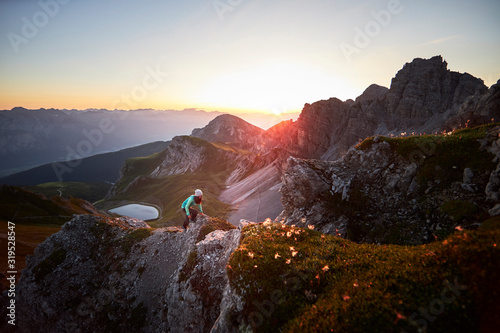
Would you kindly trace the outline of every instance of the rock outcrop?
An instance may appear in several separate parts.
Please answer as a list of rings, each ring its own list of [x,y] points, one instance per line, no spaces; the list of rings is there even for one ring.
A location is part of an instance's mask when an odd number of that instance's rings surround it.
[[[28,260],[28,264],[16,289],[17,319],[16,332],[198,332],[209,332],[220,314],[223,292],[228,284],[226,265],[232,252],[239,245],[240,229],[226,231],[216,230],[204,236],[204,226],[210,223],[209,218],[200,218],[186,233],[176,228],[152,229],[144,222],[129,218],[110,219],[89,215],[78,215],[64,225],[60,231],[47,239]],[[1,328],[5,333],[13,326]],[[2,304],[8,301],[4,293]]]
[[[161,162],[150,175],[153,177],[160,177],[172,175],[199,172],[214,172],[223,170],[227,171],[231,174],[228,178],[230,179],[229,183],[238,179],[241,174],[247,171],[247,166],[253,162],[251,156],[243,155],[230,146],[212,144],[204,140],[189,136],[174,137],[169,147],[163,153],[163,158]]]
[[[393,139],[380,137],[368,139],[335,162],[290,158],[283,177],[283,185],[281,189],[284,210],[280,218],[287,224],[294,224],[298,226],[315,225],[317,230],[330,234],[339,234],[361,242],[416,244],[431,241],[438,234],[447,234],[457,226],[475,228],[490,215],[497,215],[495,208],[498,203],[500,148],[499,126],[491,126],[484,129],[467,130],[444,136]]]

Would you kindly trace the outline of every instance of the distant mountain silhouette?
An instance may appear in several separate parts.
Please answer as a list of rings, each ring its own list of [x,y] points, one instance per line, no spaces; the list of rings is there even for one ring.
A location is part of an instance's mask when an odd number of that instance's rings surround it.
[[[119,172],[125,161],[130,158],[142,156],[147,156],[165,149],[169,143],[160,141],[121,150],[116,152],[100,154],[78,160],[74,160],[66,162],[60,162],[47,164],[25,171],[8,176],[0,179],[0,184],[4,184],[20,186],[35,185],[50,182],[58,182],[62,181],[67,182],[101,182],[114,183],[120,176]]]
[[[158,111],[154,110],[136,110],[132,111],[114,110],[62,110],[50,109],[28,110],[21,107],[17,107],[10,110],[0,111],[0,177],[5,176],[44,164],[56,161],[64,161],[87,157],[101,153],[114,151],[156,141],[166,141],[177,135],[190,133],[193,128],[202,126],[221,113],[192,110],[177,111],[171,110]]]

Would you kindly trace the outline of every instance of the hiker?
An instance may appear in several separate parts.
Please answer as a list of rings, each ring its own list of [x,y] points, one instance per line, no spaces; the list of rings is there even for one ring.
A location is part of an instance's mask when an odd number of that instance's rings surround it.
[[[196,223],[197,214],[198,216],[198,211],[192,208],[193,206],[198,205],[200,211],[199,215],[204,216],[202,207],[201,202],[202,204],[202,198],[203,194],[201,190],[197,189],[195,192],[195,194],[190,196],[183,202],[181,207],[185,214],[186,214],[186,218],[183,224],[183,228],[187,231],[190,220]]]

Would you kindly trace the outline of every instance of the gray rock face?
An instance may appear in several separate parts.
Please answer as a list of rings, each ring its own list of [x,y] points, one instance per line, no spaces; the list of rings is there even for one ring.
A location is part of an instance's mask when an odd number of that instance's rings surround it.
[[[241,168],[246,169],[246,165],[250,163],[250,158],[242,155],[230,149],[220,149],[206,141],[192,137],[184,136],[174,138],[168,148],[163,152],[164,157],[160,164],[151,174],[152,177],[161,177],[170,175],[181,174],[199,171],[218,169],[233,170],[237,173]],[[232,175],[231,179],[234,181],[239,177]]]
[[[473,95],[468,97],[460,107],[456,115],[447,120],[445,124],[445,129],[450,130],[464,125],[465,124],[470,127],[474,127],[483,124],[491,122],[500,122],[500,81],[499,81],[494,85],[485,93],[478,92]]]
[[[287,224],[294,224],[298,226],[315,225],[317,230],[331,234],[339,234],[360,242],[423,243],[431,240],[432,235],[442,229],[451,230],[458,225],[474,227],[477,214],[498,214],[494,207],[498,202],[500,186],[499,176],[500,160],[498,135],[500,126],[490,128],[484,139],[477,141],[477,155],[495,162],[485,169],[483,164],[476,169],[466,168],[457,171],[455,166],[449,166],[449,170],[440,170],[445,167],[434,161],[427,163],[427,159],[435,158],[432,152],[423,153],[425,146],[406,155],[399,154],[390,143],[378,137],[371,141],[369,147],[351,148],[344,157],[334,162],[290,158],[282,178],[283,185],[280,189],[284,210],[280,217]],[[455,180],[446,180],[451,171],[458,175]],[[442,174],[444,179],[433,174]],[[466,214],[470,214],[470,223]]]
[[[158,177],[197,171],[205,162],[207,146],[202,144],[197,144],[184,137],[175,137],[166,151],[165,157],[159,166],[150,174],[154,177]]]
[[[218,230],[208,234],[202,241],[197,241],[201,227],[208,221],[201,217],[186,233],[176,228],[150,230],[146,223],[135,219],[123,218],[111,220],[90,215],[79,215],[64,225],[60,231],[50,237],[36,249],[35,254],[28,259],[27,266],[17,287],[16,304],[18,319],[16,332],[139,332],[209,332],[222,311],[221,302],[228,283],[225,267],[232,252],[239,244],[240,230],[234,229],[226,232]],[[4,294],[2,304],[7,300]]]

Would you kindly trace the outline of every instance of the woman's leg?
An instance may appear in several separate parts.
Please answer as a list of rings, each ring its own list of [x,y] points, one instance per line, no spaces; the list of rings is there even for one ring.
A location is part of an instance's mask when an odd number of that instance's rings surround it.
[[[191,220],[194,222],[196,222],[197,214],[198,216],[198,211],[194,209],[190,208],[189,210],[191,215]]]
[[[196,216],[197,218],[198,213],[197,211],[191,208],[188,210],[190,211],[191,219],[194,223],[196,220]],[[186,214],[186,218],[183,224],[184,229],[188,230],[187,229],[188,226],[190,221],[187,215]],[[185,214],[185,211],[184,212]]]
[[[189,219],[187,213],[186,216],[185,220],[183,224],[184,229],[187,230],[187,228],[189,224]]]

